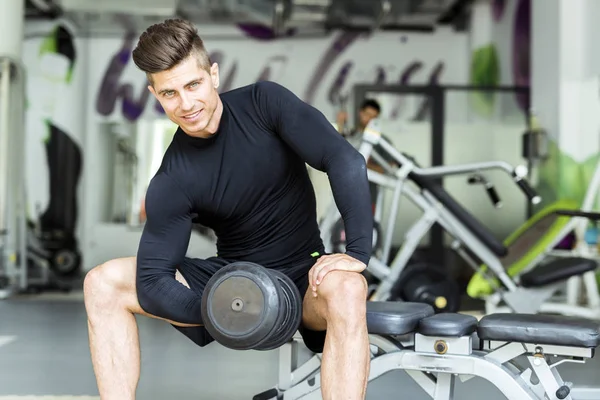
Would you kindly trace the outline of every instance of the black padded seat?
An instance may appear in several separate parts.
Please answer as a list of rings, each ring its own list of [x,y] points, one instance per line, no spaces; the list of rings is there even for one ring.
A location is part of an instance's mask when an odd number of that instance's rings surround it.
[[[600,322],[582,318],[558,315],[528,314],[509,314],[500,313],[485,316],[479,322],[477,331],[480,339],[489,340],[551,345],[590,348],[597,348],[600,344]]]
[[[478,321],[476,317],[470,315],[455,313],[441,313],[420,320],[418,328],[418,333],[426,336],[455,337],[469,336],[477,330]]]
[[[386,335],[404,335],[415,331],[421,319],[434,315],[434,309],[430,305],[423,303],[401,302],[369,301],[367,304],[367,325],[369,334]]]
[[[581,275],[587,272],[597,269],[597,262],[591,259],[575,257],[568,258],[558,258],[546,264],[538,266],[521,276],[521,286],[526,287],[539,287],[563,281],[573,276]]]

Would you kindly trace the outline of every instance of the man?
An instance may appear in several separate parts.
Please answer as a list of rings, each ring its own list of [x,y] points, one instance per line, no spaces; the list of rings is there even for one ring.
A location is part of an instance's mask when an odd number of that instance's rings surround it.
[[[358,126],[353,129],[348,128],[346,124],[348,117],[347,112],[341,110],[338,114],[336,120],[338,131],[345,137],[353,137],[363,132],[371,120],[379,117],[381,110],[380,104],[375,99],[365,99],[361,105],[358,112]]]
[[[218,95],[219,73],[217,64],[212,64],[194,26],[183,20],[169,20],[152,26],[143,33],[133,54],[134,63],[148,76],[150,90],[160,103],[171,120],[179,127],[146,194],[146,222],[136,257],[112,260],[96,267],[85,276],[84,289],[92,360],[102,400],[133,400],[140,372],[140,357],[135,314],[161,319],[171,324],[201,347],[213,341],[201,324],[201,296],[206,283],[219,268],[237,260],[245,260],[281,270],[293,280],[304,295],[301,333],[307,346],[314,352],[322,352],[322,393],[324,399],[364,399],[370,360],[366,318],[367,285],[362,275],[371,254],[372,219],[365,162],[362,156],[340,136],[321,113],[278,84],[261,82]],[[344,254],[324,255],[316,215],[316,201],[305,163],[328,174],[335,199],[347,229],[348,245]],[[213,229],[217,236],[218,256],[201,259],[186,258],[186,254],[193,220]]]

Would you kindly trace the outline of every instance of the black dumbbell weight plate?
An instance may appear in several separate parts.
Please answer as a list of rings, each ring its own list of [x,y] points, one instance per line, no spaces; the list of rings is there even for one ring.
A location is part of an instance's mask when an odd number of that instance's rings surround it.
[[[431,263],[423,262],[407,265],[401,274],[399,279],[394,286],[393,293],[404,301],[415,302],[423,302],[432,305],[436,312],[457,312],[460,307],[460,293],[457,282],[449,276],[444,268]]]
[[[205,289],[202,299],[202,317],[205,327],[211,336],[218,342],[227,347],[240,350],[251,349],[268,338],[277,323],[280,308],[279,283],[266,269],[259,265],[247,262],[236,262],[220,269],[209,281]]]
[[[300,326],[302,318],[302,303],[303,297],[294,283],[290,278],[281,272],[276,270],[268,270],[278,281],[280,285],[283,302],[280,312],[281,317],[279,323],[275,328],[273,332],[265,342],[256,347],[257,350],[270,350],[278,348],[290,340],[294,335]]]

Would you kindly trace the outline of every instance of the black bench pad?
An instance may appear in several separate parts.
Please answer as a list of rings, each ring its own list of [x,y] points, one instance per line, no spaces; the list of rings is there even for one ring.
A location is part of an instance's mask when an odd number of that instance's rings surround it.
[[[489,340],[538,344],[591,348],[597,348],[600,344],[600,322],[596,322],[586,319],[559,315],[527,314],[505,314],[501,313],[484,316],[479,322],[477,331],[480,339]]]
[[[478,320],[474,316],[456,313],[442,313],[420,320],[418,328],[418,333],[427,336],[452,337],[470,336],[474,332],[476,331]]]
[[[415,331],[421,319],[434,315],[434,308],[425,303],[397,302],[369,301],[367,304],[367,325],[369,334],[388,335],[404,335]]]
[[[559,258],[548,263],[537,267],[526,273],[521,276],[521,285],[524,287],[539,287],[563,281],[573,276],[581,275],[589,271],[592,271],[597,268],[597,263],[590,259],[575,257]]]

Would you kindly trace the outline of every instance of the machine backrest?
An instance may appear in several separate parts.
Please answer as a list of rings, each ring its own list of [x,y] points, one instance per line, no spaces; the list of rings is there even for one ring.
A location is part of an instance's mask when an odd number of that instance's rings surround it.
[[[501,241],[496,238],[490,231],[466,210],[440,185],[430,178],[417,175],[411,172],[408,177],[421,188],[428,191],[456,217],[460,221],[474,234],[478,237],[485,246],[499,257],[504,257],[508,254],[508,250]]]

